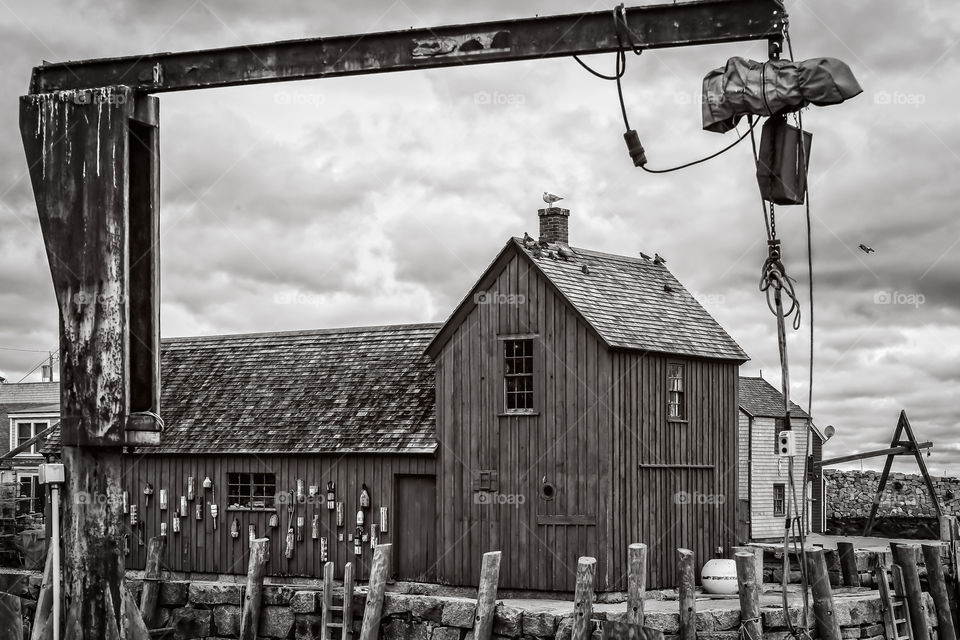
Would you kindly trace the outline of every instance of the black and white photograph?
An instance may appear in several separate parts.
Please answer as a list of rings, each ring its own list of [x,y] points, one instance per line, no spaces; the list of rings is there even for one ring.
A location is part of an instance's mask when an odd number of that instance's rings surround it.
[[[431,0],[292,2],[0,0],[0,640],[959,640],[960,596],[960,6],[947,0],[669,0],[450,3]]]

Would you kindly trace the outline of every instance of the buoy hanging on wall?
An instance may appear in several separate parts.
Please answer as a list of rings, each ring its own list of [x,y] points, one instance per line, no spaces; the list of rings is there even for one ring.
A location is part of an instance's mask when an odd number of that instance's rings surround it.
[[[276,512],[270,515],[268,526],[271,528],[277,528],[279,523],[279,518]]]
[[[344,526],[345,522],[345,515],[344,513],[345,509],[344,504],[341,500],[336,503],[336,525],[338,528]]]
[[[378,529],[378,525],[374,522],[370,527],[370,534],[369,536],[371,549],[375,549],[379,541]]]
[[[165,522],[161,522],[160,525],[160,535],[162,536],[166,536],[167,534],[167,523]]]
[[[180,533],[181,529],[180,517],[177,515],[175,515],[172,520],[172,526],[174,534]]]
[[[210,512],[214,530],[218,529],[217,528],[217,520],[219,511],[217,503],[210,503]]]
[[[336,496],[335,493],[335,483],[331,481],[328,481],[326,486],[327,502],[327,506],[328,510],[333,510],[335,507]]]
[[[388,508],[385,506],[380,506],[380,533],[388,533]]]
[[[195,498],[195,478],[191,476],[187,478],[187,500],[192,502]]]
[[[180,496],[180,514],[179,512],[180,517],[187,517],[187,496]]]
[[[356,557],[362,555],[362,538],[363,534],[361,526],[357,526],[356,531],[354,535],[354,553]]]
[[[134,504],[130,506],[130,525],[135,528],[138,524],[138,505]]]
[[[327,537],[322,537],[320,540],[320,562],[328,562],[328,541]]]
[[[294,530],[292,526],[289,526],[287,532],[286,537],[285,552],[285,556],[287,559],[291,559],[293,555],[294,545]]]
[[[195,519],[199,521],[203,519],[203,504],[198,502],[195,506]]]
[[[239,537],[239,523],[238,518],[234,517],[231,523],[231,537],[235,539]]]
[[[315,514],[312,520],[312,538],[315,540],[319,538],[319,515]]]
[[[356,523],[358,527],[359,528],[363,526],[365,520],[364,513],[362,510],[358,510],[356,517]]]
[[[204,489],[208,490],[212,488],[213,487],[213,483],[210,477],[208,475],[204,477],[203,484]]]
[[[302,503],[305,499],[304,480],[302,479],[296,479],[296,497],[298,502]]]
[[[124,515],[129,513],[129,495],[128,491],[123,491],[122,496],[122,507]]]
[[[148,508],[150,503],[150,498],[154,493],[154,489],[151,483],[147,482],[143,490],[145,497],[145,503]]]
[[[304,516],[297,516],[297,523],[296,538],[297,542],[302,542],[304,534],[303,530],[304,528],[305,520]]]
[[[371,504],[371,499],[369,490],[367,486],[363,482],[362,486],[359,499],[361,509],[369,509]]]
[[[168,494],[166,489],[159,489],[159,495],[158,499],[159,503],[159,510],[167,510],[168,506]]]

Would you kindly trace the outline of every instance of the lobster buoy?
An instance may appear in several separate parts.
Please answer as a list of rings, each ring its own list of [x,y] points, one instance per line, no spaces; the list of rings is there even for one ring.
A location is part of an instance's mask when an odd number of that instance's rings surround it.
[[[718,559],[709,560],[701,569],[701,582],[704,589],[707,593],[732,595],[738,593],[738,585],[736,563],[733,559]]]

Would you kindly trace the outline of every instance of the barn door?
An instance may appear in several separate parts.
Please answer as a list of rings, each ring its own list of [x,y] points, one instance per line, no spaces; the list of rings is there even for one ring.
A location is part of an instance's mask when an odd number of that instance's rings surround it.
[[[432,581],[436,575],[436,524],[437,520],[436,503],[436,477],[432,475],[397,475],[396,480],[396,491],[394,507],[395,530],[393,536],[394,540],[395,570],[398,579],[414,581]]]

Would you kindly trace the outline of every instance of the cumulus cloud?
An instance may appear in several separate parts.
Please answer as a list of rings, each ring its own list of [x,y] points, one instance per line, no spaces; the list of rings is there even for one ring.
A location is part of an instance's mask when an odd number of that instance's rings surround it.
[[[645,175],[628,163],[614,85],[589,75],[568,59],[162,95],[162,327],[166,336],[443,320],[511,235],[536,232],[540,192],[546,189],[567,196],[573,245],[630,255],[656,252],[752,356],[742,372],[779,382],[775,324],[756,285],[766,248],[748,141],[713,162],[665,176]],[[803,121],[814,133],[811,174],[816,313],[814,416],[819,425],[834,424],[839,432],[826,448],[827,455],[887,445],[900,408],[906,408],[920,437],[938,442],[929,461],[935,472],[960,473],[956,436],[960,292],[960,224],[955,203],[959,201],[960,129],[955,114],[960,85],[955,69],[960,18],[955,8],[932,2],[806,0],[790,4],[793,41],[798,57],[832,55],[848,61],[864,86],[864,94],[844,105],[806,110]],[[242,43],[583,10],[582,3],[473,3],[453,8],[424,1],[366,3],[361,13],[346,4],[238,3],[30,3],[18,0],[0,7],[0,88],[7,97],[24,93],[31,66],[42,61],[234,45]],[[46,350],[57,344],[56,307],[18,134],[16,101],[5,100],[0,109],[0,309],[0,347]],[[631,123],[641,134],[652,167],[666,167],[710,153],[733,139],[700,131],[700,81],[733,54],[762,59],[764,44],[742,43],[630,55],[624,84]],[[787,262],[804,304],[804,327],[789,337],[793,398],[806,406],[808,337],[805,223],[803,207],[782,207],[777,222]],[[15,380],[27,373],[43,353],[0,351],[0,373]],[[588,63],[611,72],[612,56],[588,56]],[[877,38],[893,24],[905,38]],[[856,248],[861,242],[877,249],[869,257]]]

